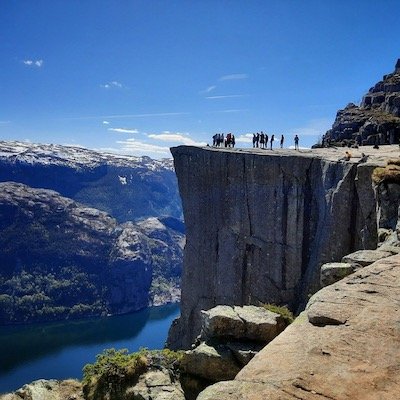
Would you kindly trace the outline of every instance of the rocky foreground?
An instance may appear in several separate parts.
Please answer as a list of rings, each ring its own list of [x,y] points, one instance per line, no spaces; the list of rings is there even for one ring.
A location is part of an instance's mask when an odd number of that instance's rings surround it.
[[[400,254],[381,260],[332,285],[321,290],[311,298],[305,311],[280,335],[260,352],[237,376],[233,381],[221,382],[209,387],[199,395],[198,400],[256,400],[261,399],[278,400],[307,399],[368,400],[392,400],[398,398],[400,388]]]

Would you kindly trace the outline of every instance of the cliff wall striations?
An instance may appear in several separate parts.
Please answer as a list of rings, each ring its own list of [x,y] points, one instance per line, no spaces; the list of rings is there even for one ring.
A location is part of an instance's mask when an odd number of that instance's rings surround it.
[[[375,200],[370,178],[373,166],[351,162],[334,161],[308,153],[227,150],[181,146],[172,149],[185,218],[187,240],[184,256],[181,317],[171,328],[168,344],[171,348],[188,347],[199,332],[200,326],[200,310],[208,309],[220,304],[234,305],[257,304],[261,302],[285,303],[295,308],[304,303],[307,295],[319,288],[319,268],[323,263],[340,260],[342,256],[358,249],[376,248],[377,238]]]

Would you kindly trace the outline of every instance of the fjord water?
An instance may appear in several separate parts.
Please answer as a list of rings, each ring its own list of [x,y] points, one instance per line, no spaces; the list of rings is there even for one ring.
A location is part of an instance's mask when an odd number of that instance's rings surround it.
[[[83,320],[19,326],[0,327],[0,393],[16,390],[24,384],[37,379],[53,379],[82,378],[82,369],[85,364],[94,362],[96,355],[108,348],[120,349],[125,348],[132,352],[144,347],[151,349],[163,349],[169,327],[174,319],[179,315],[179,304],[173,304],[169,305],[149,308],[132,314],[112,317]]]

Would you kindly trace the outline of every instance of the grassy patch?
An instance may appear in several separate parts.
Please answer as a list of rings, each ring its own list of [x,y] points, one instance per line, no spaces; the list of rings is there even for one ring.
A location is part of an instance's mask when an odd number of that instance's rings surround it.
[[[280,306],[273,304],[268,304],[270,303],[266,304],[261,304],[263,305],[261,306],[270,311],[278,314],[282,316],[285,321],[288,325],[292,323],[295,319],[293,314],[287,306]]]
[[[164,367],[174,371],[178,371],[183,352],[175,352],[168,349],[150,351],[142,348],[139,352],[129,353],[127,349],[115,350],[117,349],[108,349],[96,356],[96,363],[85,365],[83,369],[83,392],[86,400],[96,400],[109,398],[114,399],[120,399],[124,398],[124,393],[127,387],[132,386],[137,383],[139,376],[152,367]]]

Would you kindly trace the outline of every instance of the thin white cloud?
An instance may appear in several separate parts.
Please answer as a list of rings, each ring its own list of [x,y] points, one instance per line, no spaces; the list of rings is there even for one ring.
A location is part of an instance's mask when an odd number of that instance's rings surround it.
[[[234,80],[241,80],[246,79],[248,78],[248,74],[240,73],[242,74],[233,74],[225,75],[219,78],[219,81]]]
[[[215,90],[216,89],[216,85],[213,85],[208,87],[204,90],[200,91],[200,94],[206,94],[211,92]]]
[[[170,142],[175,143],[180,143],[186,145],[200,146],[204,146],[207,144],[204,142],[197,142],[191,138],[190,138],[188,134],[182,133],[176,132],[178,133],[174,133],[167,131],[164,132],[160,134],[149,134],[148,137],[155,140]]]
[[[326,131],[330,129],[332,125],[332,120],[327,118],[321,118],[319,119],[314,119],[309,121],[305,126],[291,129],[291,134],[297,134],[300,136],[317,136],[315,137],[321,136],[326,133]]]
[[[212,96],[208,96],[205,98],[210,99],[217,99],[234,98],[246,97],[249,95],[245,94],[236,94],[234,95],[224,95]]]
[[[235,142],[246,143],[250,143],[252,142],[253,134],[249,133],[247,134],[243,134],[236,138],[235,137]]]
[[[104,120],[102,123],[102,124],[107,125],[111,124],[110,123],[109,121]]]
[[[8,124],[12,122],[8,120],[0,120],[0,124],[2,125],[3,124]]]
[[[44,61],[42,59],[36,60],[27,59],[22,61],[25,65],[39,68],[43,66]]]
[[[140,155],[152,153],[158,156],[163,155],[170,156],[169,147],[160,146],[148,143],[145,143],[132,138],[122,141],[117,141],[116,143],[121,145],[121,151],[129,153],[139,154]]]
[[[138,129],[120,128],[108,128],[108,131],[114,131],[112,132],[122,133],[135,134],[139,133]]]
[[[124,87],[124,85],[117,81],[112,81],[104,84],[102,84],[99,86],[105,89],[110,89],[115,88],[120,89]]]

